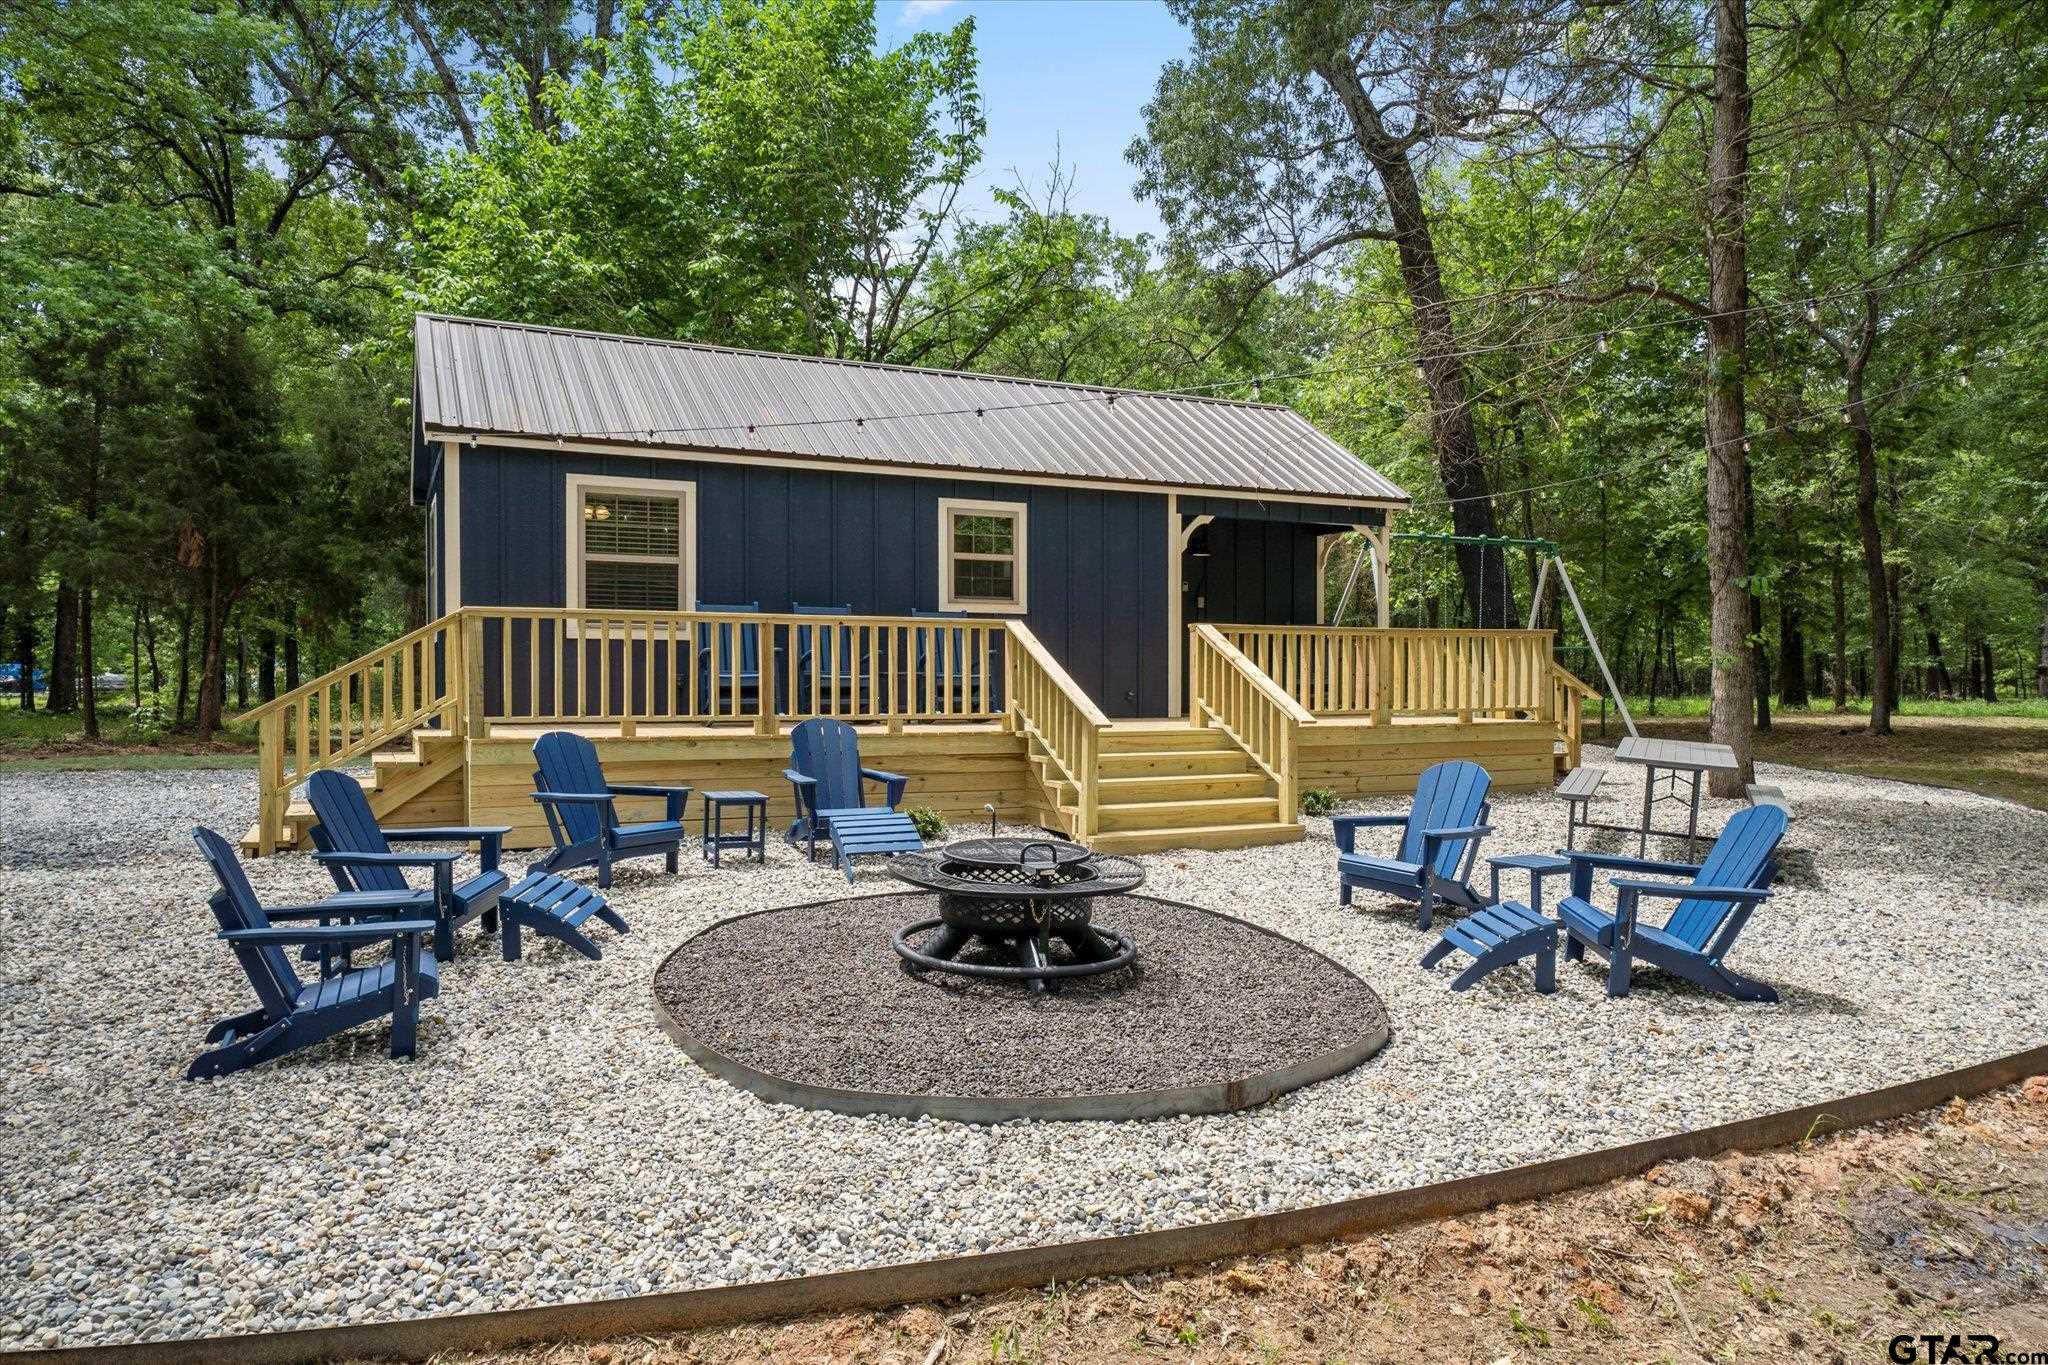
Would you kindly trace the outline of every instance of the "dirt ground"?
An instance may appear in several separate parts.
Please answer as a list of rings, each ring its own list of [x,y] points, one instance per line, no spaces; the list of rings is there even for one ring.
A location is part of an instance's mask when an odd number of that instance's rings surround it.
[[[1895,1336],[1961,1336],[1956,1359],[1977,1359],[1971,1336],[1996,1336],[2005,1359],[2048,1358],[2048,1076],[1977,1100],[1774,1152],[1687,1161],[1593,1190],[1297,1251],[1154,1274],[837,1317],[462,1358],[559,1365],[569,1362],[862,1362],[937,1365],[941,1362],[1243,1361],[1266,1362],[1586,1362],[1885,1361]],[[1916,1340],[1917,1361],[1944,1358]]]
[[[1774,716],[1772,730],[1755,735],[1755,752],[1762,761],[1960,788],[2048,810],[2048,721],[2023,717],[1946,717],[1906,715],[1894,717],[1894,734],[1883,737],[1868,734],[1865,716],[1820,712],[1787,712]],[[1676,738],[1707,739],[1705,717],[1635,717],[1643,733]],[[1597,724],[1588,723],[1588,741],[1611,744],[1626,732],[1611,716],[1606,739],[1599,737]]]

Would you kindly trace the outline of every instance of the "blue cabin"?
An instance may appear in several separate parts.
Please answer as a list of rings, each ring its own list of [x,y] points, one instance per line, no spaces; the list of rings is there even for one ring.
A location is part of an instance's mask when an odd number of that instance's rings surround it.
[[[1389,533],[1406,493],[1286,406],[764,352],[425,314],[417,318],[410,496],[425,513],[424,596],[431,618],[417,630],[253,712],[265,761],[254,853],[299,840],[308,819],[293,792],[313,772],[382,751],[370,803],[383,824],[510,824],[506,849],[546,846],[549,832],[530,798],[530,745],[545,731],[570,728],[594,740],[606,773],[627,784],[762,790],[782,820],[788,728],[816,716],[859,726],[864,759],[907,778],[906,803],[979,820],[988,808],[1114,849],[1226,846],[1299,838],[1298,791],[1320,785],[1344,795],[1409,788],[1430,763],[1485,755],[1499,790],[1550,782],[1554,742],[1576,750],[1576,681],[1553,664],[1549,631],[1387,630]],[[663,819],[624,802],[620,821]],[[1349,624],[1324,624],[1340,600]]]

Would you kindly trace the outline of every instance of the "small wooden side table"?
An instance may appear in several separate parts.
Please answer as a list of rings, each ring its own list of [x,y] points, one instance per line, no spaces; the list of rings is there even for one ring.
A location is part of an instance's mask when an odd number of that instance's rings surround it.
[[[751,854],[754,861],[764,863],[768,797],[764,793],[750,790],[712,790],[703,792],[704,805],[701,841],[703,856],[715,866],[722,866],[721,855],[726,849]],[[744,814],[744,828],[729,831],[723,826],[727,809],[737,809]]]

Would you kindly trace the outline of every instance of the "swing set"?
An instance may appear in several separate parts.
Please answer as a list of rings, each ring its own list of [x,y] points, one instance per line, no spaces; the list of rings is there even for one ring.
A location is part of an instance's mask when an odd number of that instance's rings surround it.
[[[1549,582],[1554,574],[1578,624],[1585,645],[1630,736],[1638,733],[1556,543],[1550,539],[1460,535],[1435,532],[1394,532],[1389,540],[1451,552],[1461,548],[1478,550],[1481,581],[1490,574],[1489,553],[1498,573],[1501,590],[1497,599],[1502,619],[1490,623],[1485,620],[1485,593],[1476,609],[1466,600],[1457,566],[1438,560],[1426,573],[1427,586],[1415,596],[1419,629],[1452,625],[1465,616],[1467,629],[1513,629],[1506,617],[1510,597],[1509,552],[1518,551],[1537,556],[1538,572],[1525,629],[1534,631],[1542,619]],[[1372,553],[1362,553],[1355,559],[1330,622],[1344,624],[1362,569],[1370,562],[1375,579],[1376,597],[1391,602],[1391,584],[1378,582],[1381,563]]]

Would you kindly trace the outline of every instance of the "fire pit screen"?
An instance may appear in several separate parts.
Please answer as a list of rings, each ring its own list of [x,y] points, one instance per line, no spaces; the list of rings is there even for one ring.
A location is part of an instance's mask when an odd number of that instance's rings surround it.
[[[1093,898],[1128,893],[1143,883],[1143,870],[1133,859],[1097,854],[1072,842],[995,837],[964,840],[938,850],[897,856],[889,866],[896,878],[939,895],[939,917],[909,924],[894,935],[894,950],[913,968],[1023,981],[1031,990],[1044,991],[1060,979],[1109,972],[1131,964],[1138,952],[1128,934],[1090,922]],[[962,960],[960,955],[976,940],[998,961]],[[1054,956],[1055,940],[1065,948],[1064,958]]]

